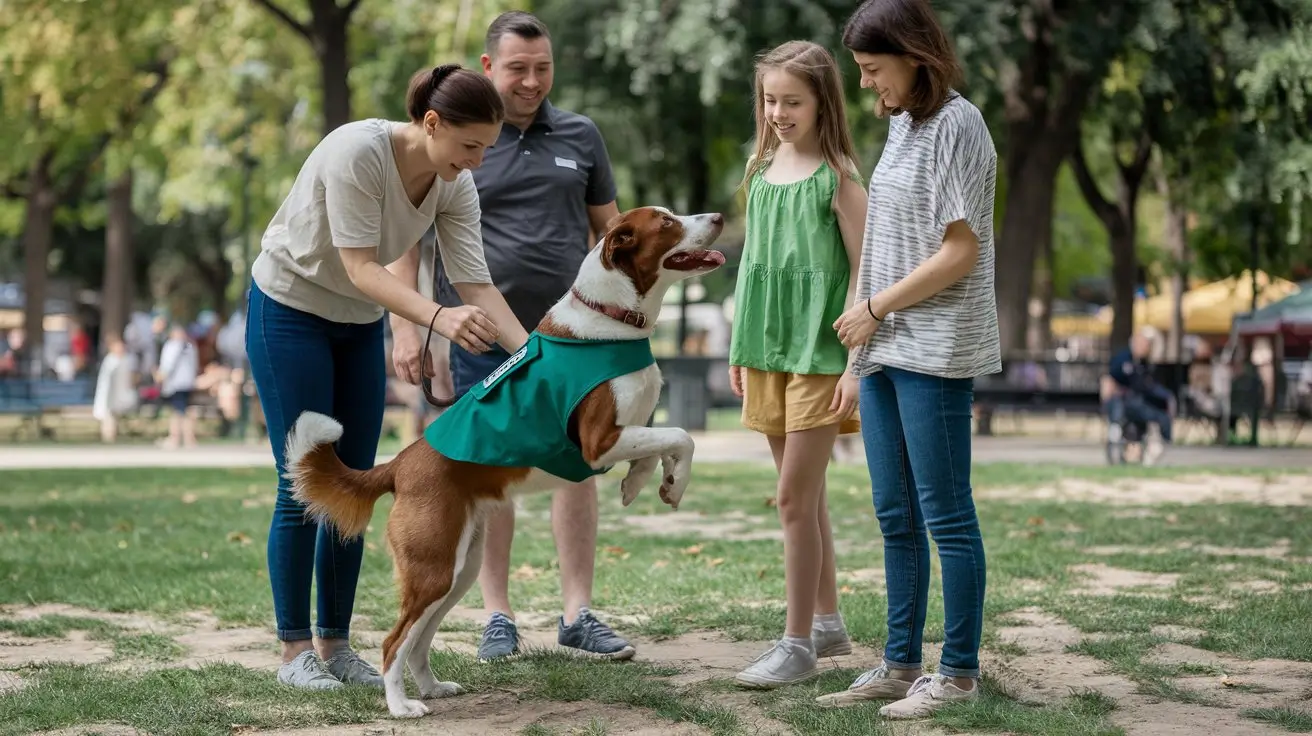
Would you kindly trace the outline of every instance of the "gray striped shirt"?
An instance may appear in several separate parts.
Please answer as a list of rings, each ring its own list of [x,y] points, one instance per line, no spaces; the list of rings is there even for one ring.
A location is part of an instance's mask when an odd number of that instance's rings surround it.
[[[970,378],[1002,371],[994,281],[994,207],[997,154],[980,110],[956,92],[936,115],[913,128],[908,113],[892,117],[886,144],[871,178],[857,297],[861,301],[901,280],[940,249],[947,224],[964,219],[981,243],[977,263],[969,274],[928,299],[887,316],[868,344],[860,349],[853,369],[857,376],[868,375],[886,366],[949,378]]]

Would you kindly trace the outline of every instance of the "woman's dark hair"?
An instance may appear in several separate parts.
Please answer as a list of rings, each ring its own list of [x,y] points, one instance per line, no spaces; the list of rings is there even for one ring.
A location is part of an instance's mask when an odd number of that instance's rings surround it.
[[[428,111],[435,111],[443,122],[458,126],[473,123],[499,123],[505,118],[504,104],[492,81],[481,73],[466,69],[457,64],[446,64],[427,70],[421,70],[412,77],[407,94],[407,112],[412,122],[421,122]]]
[[[843,32],[842,43],[848,50],[859,53],[903,56],[918,63],[915,85],[902,108],[916,121],[930,117],[939,110],[946,101],[951,88],[962,81],[962,71],[950,42],[928,0],[865,0],[850,17]]]

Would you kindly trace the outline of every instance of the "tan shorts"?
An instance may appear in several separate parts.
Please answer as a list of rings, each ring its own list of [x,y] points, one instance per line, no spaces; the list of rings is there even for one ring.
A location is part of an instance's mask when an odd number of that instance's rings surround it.
[[[840,376],[773,372],[767,372],[742,367],[744,393],[742,423],[747,428],[764,434],[777,436],[829,425],[839,422],[837,413],[829,411]],[[857,414],[854,410],[851,416],[840,423],[839,434],[859,433],[860,426]]]

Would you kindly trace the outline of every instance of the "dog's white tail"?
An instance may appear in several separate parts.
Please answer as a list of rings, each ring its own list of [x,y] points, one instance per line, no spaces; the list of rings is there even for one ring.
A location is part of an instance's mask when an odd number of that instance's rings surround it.
[[[354,470],[344,465],[332,447],[342,434],[342,425],[331,417],[307,410],[299,416],[287,436],[285,447],[285,476],[292,484],[293,497],[307,505],[307,514],[322,522],[329,522],[337,529],[340,536],[347,539],[361,535],[367,528],[376,500],[386,493],[393,491],[393,471],[389,462],[368,470]]]

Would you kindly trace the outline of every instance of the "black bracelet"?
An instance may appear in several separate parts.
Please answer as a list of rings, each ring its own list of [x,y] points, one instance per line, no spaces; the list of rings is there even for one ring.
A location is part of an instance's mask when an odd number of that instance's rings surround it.
[[[882,322],[883,320],[874,314],[870,298],[867,301],[867,308],[870,315],[874,319],[879,322]]]

